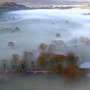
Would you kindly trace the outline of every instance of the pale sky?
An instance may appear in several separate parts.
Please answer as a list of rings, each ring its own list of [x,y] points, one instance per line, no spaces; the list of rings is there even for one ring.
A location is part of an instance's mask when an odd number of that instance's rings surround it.
[[[83,2],[84,3],[90,3],[90,0],[0,0],[1,1],[9,1],[22,2],[28,2],[34,4],[79,4]]]
[[[28,1],[33,1],[31,2],[35,1],[39,2],[40,1],[52,1],[50,2],[57,1],[55,2],[59,1],[57,2],[64,1],[71,1],[84,2],[90,2],[90,0],[0,0],[1,1],[17,1],[15,2],[23,1],[21,2],[25,1],[23,2]]]

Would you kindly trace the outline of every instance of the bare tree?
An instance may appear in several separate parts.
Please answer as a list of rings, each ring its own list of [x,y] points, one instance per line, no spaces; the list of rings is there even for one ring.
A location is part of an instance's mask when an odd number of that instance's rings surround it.
[[[12,57],[11,61],[12,69],[18,71],[19,67],[19,61],[20,63],[19,59],[19,55],[17,54],[13,54]]]

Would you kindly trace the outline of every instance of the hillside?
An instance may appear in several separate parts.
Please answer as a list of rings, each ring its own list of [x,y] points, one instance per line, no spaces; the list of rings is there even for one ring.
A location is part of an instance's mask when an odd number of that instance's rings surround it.
[[[7,11],[12,10],[16,10],[29,9],[29,8],[23,5],[18,4],[14,2],[3,2],[5,3],[0,3],[0,11]]]

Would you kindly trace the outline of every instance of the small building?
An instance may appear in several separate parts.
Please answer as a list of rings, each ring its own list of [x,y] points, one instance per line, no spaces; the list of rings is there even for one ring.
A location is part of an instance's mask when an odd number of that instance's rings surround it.
[[[90,61],[86,62],[85,62],[80,65],[79,64],[79,68],[83,69],[86,73],[88,77],[89,76],[90,78]]]

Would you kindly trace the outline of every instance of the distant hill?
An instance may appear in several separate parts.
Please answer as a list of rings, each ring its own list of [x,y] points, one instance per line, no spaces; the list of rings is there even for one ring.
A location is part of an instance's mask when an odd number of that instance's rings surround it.
[[[6,11],[17,10],[28,9],[30,8],[23,5],[18,4],[14,2],[3,2],[5,3],[1,3],[0,6],[0,11]]]
[[[0,3],[0,14],[3,12],[9,11],[20,10],[34,9],[44,9],[42,8],[47,9],[54,9],[52,8],[66,9],[75,8],[75,6],[71,5],[73,6],[67,5],[69,6],[63,6],[59,5],[55,6],[51,5],[47,6],[49,5],[43,5],[39,6],[41,5],[37,5],[31,6],[34,4],[27,3],[23,3],[9,2],[2,2],[4,3]],[[83,6],[78,6],[81,8],[90,8],[90,4],[87,4]],[[78,7],[77,5],[76,8]]]

